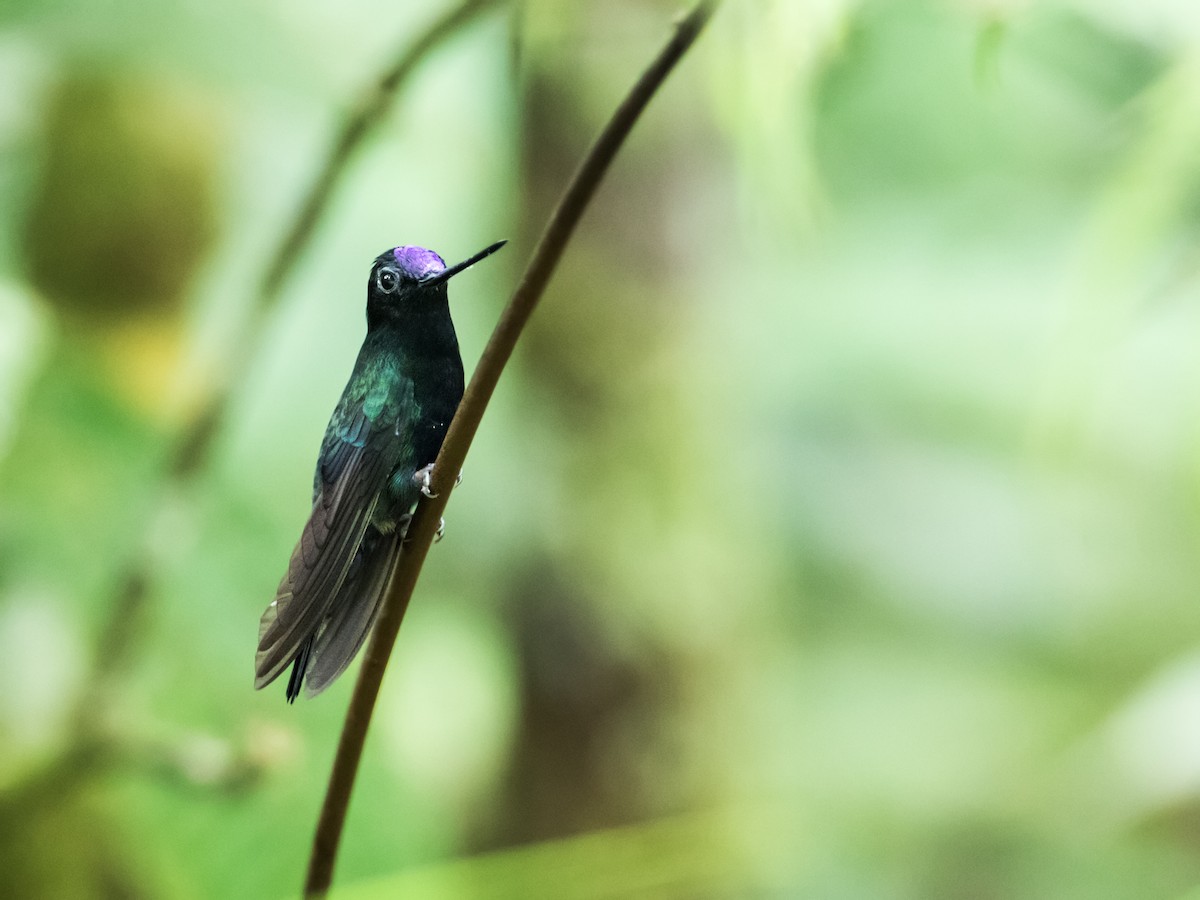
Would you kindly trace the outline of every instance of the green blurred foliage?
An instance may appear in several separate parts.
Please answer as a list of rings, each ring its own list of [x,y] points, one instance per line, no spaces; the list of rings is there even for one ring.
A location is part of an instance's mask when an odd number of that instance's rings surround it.
[[[1199,202],[1200,15],[1185,4],[902,0],[728,2],[642,120],[595,201],[489,410],[395,649],[344,837],[337,897],[1183,898],[1200,882],[1200,554]],[[164,453],[190,402],[228,366],[264,267],[349,103],[432,13],[419,5],[79,4],[11,3],[0,22],[0,184],[12,200],[0,206],[0,834],[0,896],[276,897],[297,890],[352,678],[296,707],[250,687],[256,625],[304,519],[316,447],[362,336],[364,271],[384,246],[417,242],[456,258],[503,236],[510,248],[454,283],[451,300],[469,370],[560,189],[595,131],[663,37],[672,7],[657,2],[529,3],[482,17],[425,63],[353,169],[272,312],[204,470],[187,485],[165,486]],[[134,557],[150,568],[146,608],[128,624],[112,606],[113,587]],[[114,619],[132,635],[128,661],[112,675],[99,655]],[[76,708],[99,681],[97,709]]]

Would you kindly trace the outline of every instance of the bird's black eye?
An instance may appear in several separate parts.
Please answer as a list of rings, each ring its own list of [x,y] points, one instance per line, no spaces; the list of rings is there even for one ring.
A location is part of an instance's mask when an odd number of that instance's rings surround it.
[[[385,268],[380,271],[377,275],[377,283],[380,290],[386,293],[391,293],[397,288],[399,281],[397,274],[391,269]]]

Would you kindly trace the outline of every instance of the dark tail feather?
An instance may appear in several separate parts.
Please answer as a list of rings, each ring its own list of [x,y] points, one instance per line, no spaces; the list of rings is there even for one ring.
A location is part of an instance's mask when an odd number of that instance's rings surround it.
[[[300,693],[309,663],[315,636],[311,636],[306,640],[295,658],[287,687],[286,697],[288,704],[293,703]]]
[[[307,680],[307,692],[310,697],[320,693],[341,674],[357,654],[374,624],[397,556],[400,551],[402,534],[395,532],[385,535],[377,533],[375,542],[364,541],[361,568],[345,582],[331,609],[326,625],[316,637]]]

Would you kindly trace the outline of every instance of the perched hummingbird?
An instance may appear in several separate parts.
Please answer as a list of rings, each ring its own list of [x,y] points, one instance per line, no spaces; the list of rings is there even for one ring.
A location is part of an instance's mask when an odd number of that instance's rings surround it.
[[[415,246],[396,247],[381,254],[372,265],[367,294],[367,334],[346,387],[327,427],[315,471],[313,508],[274,599],[261,616],[254,688],[262,689],[292,665],[286,696],[292,703],[305,683],[310,697],[322,691],[350,664],[373,625],[412,510],[422,491],[428,493],[430,471],[464,391],[463,367],[448,304],[447,280],[504,246],[502,240],[449,269],[435,252]]]

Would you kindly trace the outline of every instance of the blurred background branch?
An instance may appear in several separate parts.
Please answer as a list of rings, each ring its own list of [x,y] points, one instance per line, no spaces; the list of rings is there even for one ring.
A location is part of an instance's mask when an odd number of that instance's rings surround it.
[[[242,383],[260,345],[266,321],[292,268],[303,258],[317,226],[357,152],[389,110],[394,99],[419,64],[487,8],[499,5],[500,0],[467,0],[449,8],[410,40],[381,77],[355,102],[297,213],[269,261],[237,344],[228,349],[228,357],[219,368],[221,380],[213,382],[194,415],[182,426],[167,467],[166,506],[178,502],[178,484],[187,480],[204,462],[236,387]],[[93,673],[88,680],[88,688],[80,698],[80,723],[87,723],[95,717],[110,692],[116,689],[113,680],[126,664],[144,620],[154,557],[149,548],[163,528],[163,513],[151,513],[145,542],[127,563],[119,578],[96,648]]]
[[[214,427],[221,419],[231,391],[240,381],[253,357],[265,320],[297,262],[303,258],[316,229],[339,185],[345,178],[351,162],[373,130],[387,114],[398,94],[422,62],[439,50],[446,41],[488,9],[500,5],[505,0],[465,0],[449,7],[422,31],[411,37],[392,65],[355,101],[313,183],[304,197],[298,212],[278,244],[264,272],[240,353],[235,353],[225,381],[215,389],[205,409],[184,432],[172,471],[182,476],[199,464],[207,452]]]

